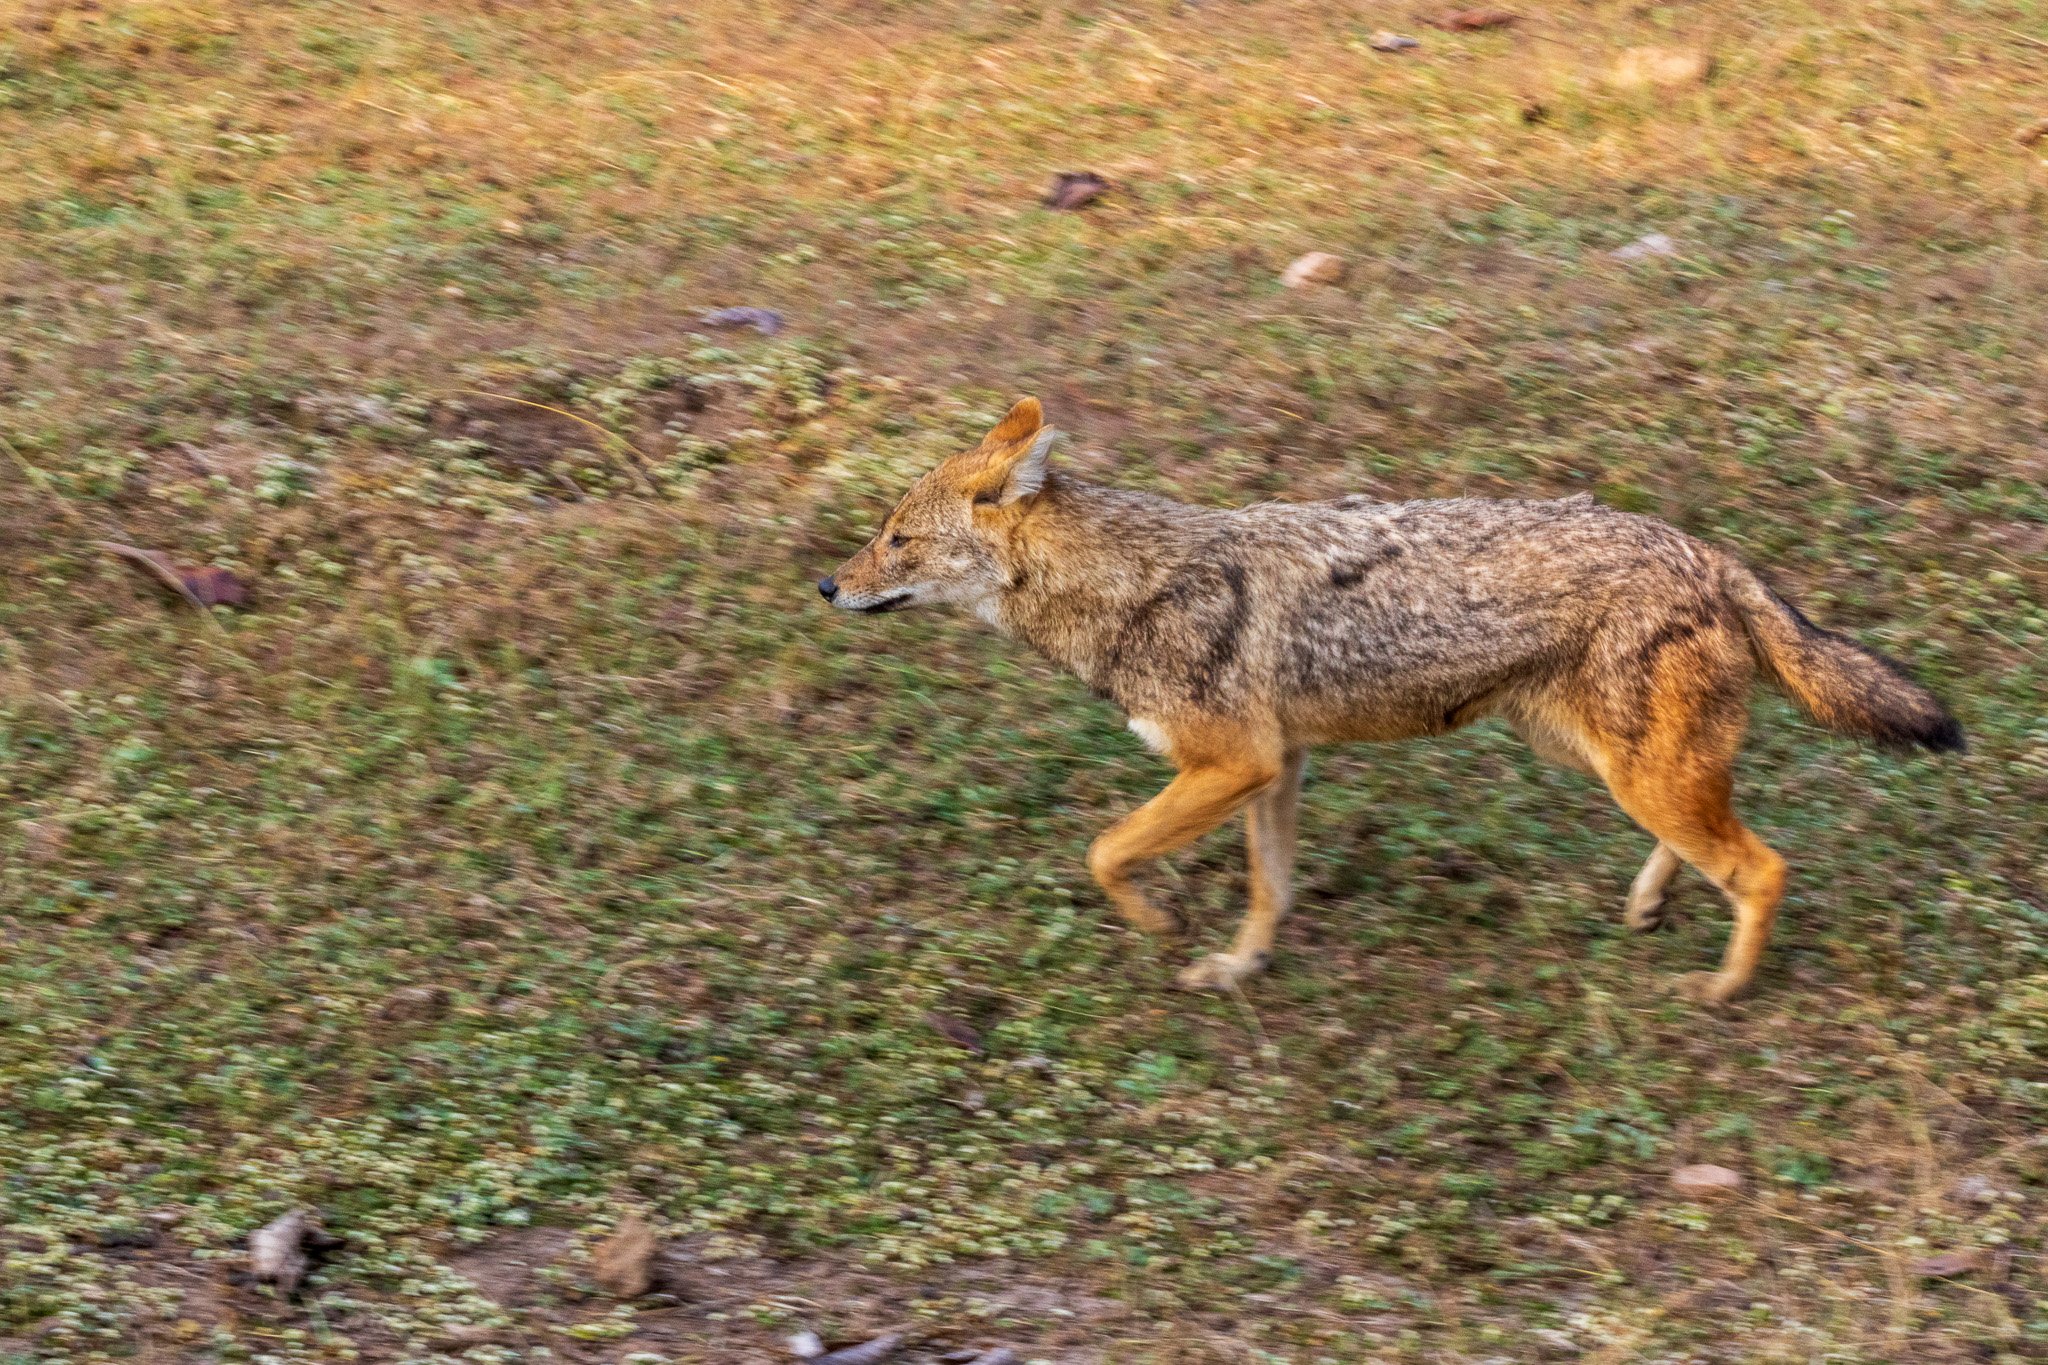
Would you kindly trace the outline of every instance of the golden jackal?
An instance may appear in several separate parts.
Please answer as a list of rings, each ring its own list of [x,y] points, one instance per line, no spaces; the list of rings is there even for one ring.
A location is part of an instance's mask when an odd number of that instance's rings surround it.
[[[1185,969],[1182,985],[1223,989],[1263,967],[1290,896],[1298,792],[1309,745],[1442,734],[1489,715],[1503,717],[1543,756],[1593,774],[1658,842],[1626,897],[1627,924],[1652,929],[1681,859],[1699,870],[1733,902],[1736,924],[1720,970],[1681,977],[1680,991],[1697,1001],[1725,1002],[1750,983],[1783,890],[1786,864],[1731,811],[1732,772],[1758,667],[1823,726],[1883,743],[1960,750],[1962,728],[1940,702],[1887,660],[1810,622],[1731,555],[1652,518],[1606,509],[1585,495],[1550,502],[1468,499],[1383,503],[1364,498],[1215,510],[1071,480],[1047,468],[1053,438],[1036,399],[1021,400],[980,443],[924,476],[888,515],[873,540],[817,586],[834,606],[874,614],[917,604],[958,603],[1045,653],[1128,713],[1130,727],[1179,769],[1167,788],[1094,841],[1087,864],[1117,908],[1140,929],[1167,934],[1179,926],[1133,887],[1131,872],[1247,810],[1251,907],[1231,949]]]

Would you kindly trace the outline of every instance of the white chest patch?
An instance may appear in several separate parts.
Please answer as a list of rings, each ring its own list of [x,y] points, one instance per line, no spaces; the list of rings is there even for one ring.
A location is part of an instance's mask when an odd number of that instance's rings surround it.
[[[1127,721],[1128,728],[1136,735],[1154,752],[1163,755],[1168,753],[1170,746],[1168,736],[1161,726],[1148,719],[1133,717]]]

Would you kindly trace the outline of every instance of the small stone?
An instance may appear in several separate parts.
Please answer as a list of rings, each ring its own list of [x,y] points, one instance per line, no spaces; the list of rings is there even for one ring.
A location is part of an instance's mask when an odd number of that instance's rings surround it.
[[[461,299],[466,297],[466,292],[461,286],[454,284],[449,284],[442,287],[440,292],[445,296],[452,299]]]
[[[1297,289],[1316,284],[1331,284],[1340,281],[1349,268],[1343,259],[1329,252],[1313,251],[1298,257],[1282,272],[1281,281],[1286,288]]]
[[[1608,76],[1608,83],[1619,89],[1674,89],[1703,84],[1713,72],[1713,59],[1699,51],[1650,47],[1635,47],[1623,52]]]
[[[865,1342],[842,1347],[818,1358],[818,1365],[879,1365],[899,1351],[906,1339],[902,1334],[892,1332]]]
[[[289,1296],[294,1292],[310,1268],[310,1259],[305,1248],[315,1229],[312,1216],[307,1210],[292,1210],[249,1235],[250,1272],[255,1278],[275,1285],[281,1295]]]
[[[1952,1188],[1953,1195],[1959,1199],[1988,1204],[1997,1202],[2002,1195],[1994,1184],[1984,1176],[1972,1174],[1957,1180]]]
[[[1673,239],[1663,232],[1651,232],[1634,241],[1609,253],[1615,260],[1633,261],[1654,257],[1674,257],[1679,254]]]
[[[815,1332],[805,1329],[792,1334],[786,1340],[786,1345],[791,1354],[799,1359],[809,1361],[825,1354],[826,1348],[824,1342]]]
[[[1675,1190],[1690,1197],[1715,1197],[1730,1194],[1742,1189],[1745,1183],[1744,1179],[1738,1172],[1726,1167],[1709,1164],[1697,1164],[1680,1168],[1671,1175],[1671,1184]]]
[[[394,412],[389,403],[380,397],[371,395],[352,398],[341,404],[347,414],[363,424],[374,426],[389,426],[396,420]]]
[[[700,322],[704,325],[716,328],[730,328],[749,327],[763,335],[775,335],[784,325],[783,315],[772,309],[750,306],[738,306],[712,310],[701,315]]]
[[[1417,39],[1385,30],[1381,30],[1373,34],[1368,41],[1373,50],[1386,53],[1395,53],[1419,48],[1421,44]]]

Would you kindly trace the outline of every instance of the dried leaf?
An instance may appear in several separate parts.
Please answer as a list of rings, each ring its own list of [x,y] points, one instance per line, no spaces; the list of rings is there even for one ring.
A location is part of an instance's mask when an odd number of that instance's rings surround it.
[[[741,306],[712,310],[701,315],[700,322],[704,325],[717,328],[730,328],[751,327],[763,335],[775,335],[784,325],[783,315],[772,309],[749,306]]]
[[[1915,1276],[1923,1278],[1949,1278],[1968,1274],[1984,1268],[1986,1258],[1982,1248],[1968,1248],[1941,1253],[1914,1261],[1910,1269]]]
[[[890,1333],[860,1344],[840,1348],[816,1359],[815,1365],[877,1365],[901,1349],[905,1339],[901,1333]]]
[[[248,600],[247,586],[232,571],[216,566],[184,567],[177,564],[160,551],[146,550],[113,541],[96,541],[96,547],[115,555],[141,569],[160,585],[200,610],[221,605],[241,608]]]
[[[1417,39],[1389,31],[1383,30],[1374,33],[1368,41],[1371,48],[1377,52],[1394,53],[1420,48],[1421,44]]]
[[[314,1244],[318,1231],[315,1219],[308,1210],[292,1210],[252,1233],[249,1239],[251,1273],[256,1279],[275,1285],[280,1295],[291,1296],[310,1269],[309,1244]]]
[[[451,993],[444,987],[435,984],[403,987],[393,992],[378,1010],[379,1018],[398,1021],[435,1018],[446,1012],[451,1000]]]
[[[1094,172],[1063,172],[1057,174],[1043,201],[1045,207],[1066,211],[1079,210],[1101,197],[1110,187],[1109,182]]]
[[[653,1265],[657,1244],[653,1230],[640,1215],[631,1214],[622,1220],[615,1232],[592,1252],[592,1280],[605,1292],[619,1299],[631,1299],[646,1294],[653,1286]]]
[[[1340,257],[1328,252],[1314,251],[1302,255],[1289,264],[1281,275],[1281,282],[1285,287],[1296,289],[1315,284],[1331,284],[1341,281],[1348,269],[1347,263]]]
[[[935,1011],[926,1013],[925,1020],[931,1027],[956,1045],[976,1056],[984,1055],[984,1048],[980,1035],[973,1027],[959,1019]]]
[[[1689,1196],[1720,1196],[1739,1191],[1745,1183],[1741,1174],[1727,1167],[1708,1164],[1697,1164],[1680,1168],[1671,1175],[1671,1185],[1678,1191]]]
[[[1453,32],[1469,32],[1508,26],[1518,22],[1521,15],[1497,9],[1475,8],[1449,12],[1427,22],[1441,30]]]

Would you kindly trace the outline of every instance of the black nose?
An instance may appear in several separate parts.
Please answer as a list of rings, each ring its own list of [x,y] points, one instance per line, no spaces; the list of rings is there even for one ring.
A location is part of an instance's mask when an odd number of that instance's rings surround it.
[[[817,585],[820,595],[828,602],[834,601],[840,590],[835,578],[829,576],[820,580]]]

